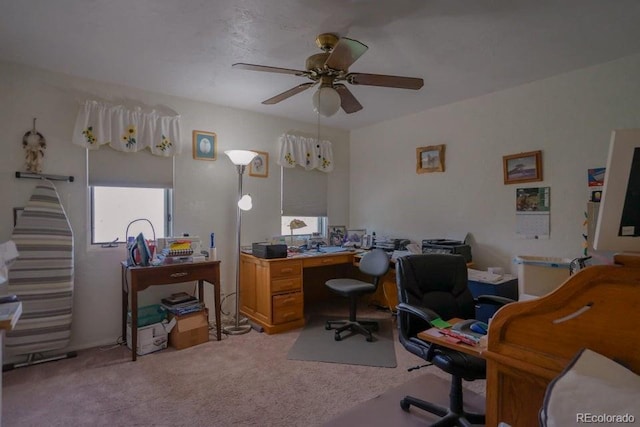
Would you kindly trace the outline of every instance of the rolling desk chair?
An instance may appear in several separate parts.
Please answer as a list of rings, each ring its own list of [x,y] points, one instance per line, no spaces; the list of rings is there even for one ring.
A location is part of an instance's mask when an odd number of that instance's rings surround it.
[[[431,321],[438,317],[444,320],[454,318],[471,319],[475,318],[475,302],[486,302],[501,305],[511,300],[496,296],[481,296],[475,301],[468,287],[466,260],[462,255],[440,254],[424,254],[399,257],[396,262],[396,279],[399,299],[398,316],[399,340],[407,350],[452,375],[449,408],[407,395],[400,403],[402,410],[409,411],[411,405],[442,417],[436,426],[468,426],[472,424],[484,423],[485,415],[464,412],[462,380],[472,381],[486,378],[485,360],[423,341],[417,337],[418,333],[431,327]]]
[[[380,278],[386,274],[390,265],[390,259],[387,253],[381,249],[374,249],[363,256],[359,264],[359,268],[362,273],[369,275],[373,277],[373,283],[363,281],[355,279],[347,278],[332,279],[327,281],[325,285],[334,292],[338,294],[349,298],[350,302],[349,316],[349,320],[344,320],[326,321],[325,330],[335,329],[335,340],[339,342],[342,338],[341,333],[347,330],[365,335],[368,342],[373,342],[372,330],[374,331],[378,329],[378,323],[374,321],[358,321],[356,317],[357,304],[359,296],[365,294],[372,293],[376,291]]]

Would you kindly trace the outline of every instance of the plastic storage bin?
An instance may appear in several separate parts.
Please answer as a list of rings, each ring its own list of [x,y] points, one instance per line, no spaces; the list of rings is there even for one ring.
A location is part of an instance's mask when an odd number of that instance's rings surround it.
[[[518,279],[511,275],[505,275],[501,281],[493,283],[474,280],[468,280],[468,286],[474,298],[484,295],[492,295],[504,297],[517,301],[518,299]],[[490,319],[501,306],[485,303],[482,304],[476,304],[476,312],[475,319],[488,323]]]
[[[527,256],[518,256],[514,258],[514,263],[518,265],[518,269],[519,289],[520,299],[527,299],[527,296],[542,296],[554,290],[566,280],[570,274],[570,264],[573,259],[563,258]]]
[[[163,320],[167,319],[167,310],[158,304],[151,305],[138,308],[138,313],[137,326],[140,327],[162,322]],[[130,324],[131,322],[131,311],[128,312],[127,323]]]

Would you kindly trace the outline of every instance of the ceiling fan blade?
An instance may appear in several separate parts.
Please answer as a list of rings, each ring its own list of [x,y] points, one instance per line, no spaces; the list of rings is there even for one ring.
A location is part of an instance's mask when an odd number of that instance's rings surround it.
[[[348,88],[341,84],[335,84],[334,88],[340,96],[341,100],[341,106],[344,111],[348,114],[353,113],[359,111],[363,109],[363,107]]]
[[[317,84],[317,82],[307,82],[309,83],[304,83],[297,86],[279,94],[262,102],[262,104],[268,105],[272,105],[280,102],[307,89]]]
[[[299,76],[308,76],[309,74],[307,71],[291,69],[275,67],[259,65],[242,63],[236,63],[231,65],[234,68],[255,71],[271,72],[278,73],[287,74],[291,74]]]
[[[350,83],[356,85],[366,85],[417,90],[423,87],[424,83],[423,79],[419,78],[373,74],[359,73],[349,73],[345,79]]]
[[[347,38],[340,38],[338,42],[333,49],[326,61],[325,66],[332,69],[345,71],[361,56],[365,53],[368,47],[359,41]]]

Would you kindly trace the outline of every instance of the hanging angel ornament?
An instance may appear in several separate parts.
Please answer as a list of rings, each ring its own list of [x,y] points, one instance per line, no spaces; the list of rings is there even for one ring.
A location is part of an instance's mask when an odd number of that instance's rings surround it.
[[[43,135],[36,130],[36,117],[33,120],[33,129],[25,133],[23,137],[22,144],[25,151],[25,160],[26,170],[29,172],[38,173],[42,173],[42,165],[44,156],[44,152],[46,148],[46,141]]]

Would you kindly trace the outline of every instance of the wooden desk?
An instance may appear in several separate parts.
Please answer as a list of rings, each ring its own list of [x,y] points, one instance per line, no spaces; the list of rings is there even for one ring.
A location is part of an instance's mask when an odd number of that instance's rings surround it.
[[[417,334],[418,338],[441,346],[477,357],[483,357],[482,354],[486,347],[485,340],[481,341],[477,346],[472,346],[464,343],[458,342],[448,339],[446,335],[440,333],[438,328],[434,327]],[[447,322],[453,325],[464,320],[459,318],[449,319]]]
[[[122,337],[126,344],[126,331],[129,294],[131,298],[131,311],[132,321],[131,336],[132,360],[137,361],[137,346],[138,292],[155,285],[165,285],[198,280],[198,297],[200,302],[204,302],[204,280],[214,286],[215,305],[214,310],[215,315],[217,340],[221,340],[221,328],[220,261],[208,261],[194,263],[181,263],[147,267],[129,266],[124,261],[121,265],[122,271]]]
[[[282,332],[304,326],[304,303],[303,270],[305,284],[313,284],[309,289],[310,294],[323,288],[323,280],[332,277],[344,277],[349,274],[353,268],[354,252],[339,252],[330,254],[306,255],[300,255],[287,258],[269,259],[259,258],[246,253],[241,253],[240,266],[240,312],[254,322],[262,326],[265,332],[269,334]],[[328,269],[320,269],[316,267],[331,267]]]

